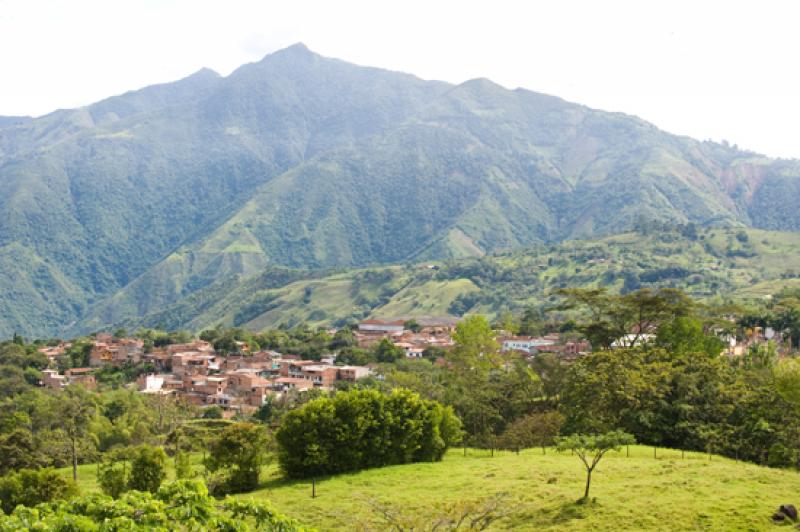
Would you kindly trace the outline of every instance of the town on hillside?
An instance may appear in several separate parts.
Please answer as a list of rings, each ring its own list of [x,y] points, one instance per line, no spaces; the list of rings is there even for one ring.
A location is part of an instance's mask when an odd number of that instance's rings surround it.
[[[302,392],[312,389],[331,390],[339,383],[352,383],[369,376],[376,376],[377,364],[349,365],[338,363],[334,353],[323,355],[320,360],[305,360],[298,356],[269,350],[253,350],[244,342],[238,342],[238,352],[222,354],[209,341],[197,340],[147,349],[142,339],[116,336],[109,333],[98,333],[93,337],[89,359],[89,366],[65,369],[62,373],[55,369],[43,370],[41,386],[56,389],[75,384],[94,389],[97,383],[95,373],[102,368],[146,365],[154,370],[137,376],[136,385],[142,393],[174,396],[199,407],[219,406],[226,417],[242,414],[251,414],[266,402],[270,396],[275,399],[290,391]],[[436,353],[443,353],[454,346],[453,334],[459,320],[454,318],[416,318],[412,319],[368,319],[359,323],[353,334],[358,346],[365,349],[373,348],[382,341],[388,341],[408,359],[422,359],[428,349],[437,348]],[[591,349],[587,340],[567,340],[557,332],[542,336],[499,335],[497,340],[502,350],[530,358],[542,353],[552,353],[568,361]],[[57,344],[38,349],[51,360],[51,367],[56,367],[71,345],[68,341]],[[433,362],[444,363],[441,356]]]
[[[378,364],[352,365],[338,361],[335,353],[326,353],[316,361],[272,350],[251,350],[246,342],[236,342],[236,353],[223,353],[215,349],[212,343],[201,339],[147,349],[142,339],[116,336],[109,333],[97,333],[92,340],[88,367],[75,367],[63,370],[47,369],[42,372],[41,386],[56,390],[74,383],[93,390],[97,386],[95,371],[108,367],[118,368],[144,365],[153,370],[139,375],[135,384],[141,393],[173,396],[199,407],[219,406],[225,417],[252,414],[270,398],[277,399],[289,391],[304,392],[311,389],[332,390],[339,383],[353,383],[370,376],[379,377]],[[407,359],[421,359],[435,352],[434,364],[445,365],[443,355],[454,346],[453,334],[460,319],[419,317],[410,319],[365,319],[351,331],[359,348],[372,349],[382,342],[388,342]],[[593,349],[589,341],[572,334],[552,332],[538,336],[519,336],[499,331],[496,340],[501,351],[530,360],[542,354],[550,354],[566,364]],[[780,338],[771,327],[752,327],[741,338],[718,331],[724,346],[722,356],[739,357],[750,348]],[[612,343],[611,348],[640,346],[655,339],[655,331],[634,329]],[[54,368],[70,347],[69,341],[41,348],[39,352],[47,356]],[[330,328],[327,332],[332,335],[338,331]]]

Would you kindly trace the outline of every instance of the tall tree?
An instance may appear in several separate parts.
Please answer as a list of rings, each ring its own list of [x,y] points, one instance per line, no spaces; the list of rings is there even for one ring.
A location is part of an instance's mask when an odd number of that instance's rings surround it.
[[[63,422],[64,431],[69,441],[73,476],[73,480],[77,481],[77,472],[79,443],[87,433],[90,419],[97,411],[91,395],[82,386],[69,386],[63,390],[63,395],[59,403]]]

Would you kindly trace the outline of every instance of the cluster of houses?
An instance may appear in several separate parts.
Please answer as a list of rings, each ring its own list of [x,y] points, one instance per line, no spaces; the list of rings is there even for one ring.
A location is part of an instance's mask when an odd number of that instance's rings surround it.
[[[243,346],[243,354],[219,355],[209,342],[198,340],[184,344],[172,344],[145,352],[143,340],[128,338],[115,338],[107,334],[98,334],[92,344],[89,356],[90,367],[67,369],[62,376],[56,369],[43,371],[42,386],[58,389],[75,383],[94,389],[96,382],[92,371],[105,366],[122,366],[143,363],[152,365],[154,372],[141,375],[137,380],[137,386],[142,393],[167,395],[178,397],[198,406],[218,405],[225,410],[251,412],[264,404],[268,396],[278,396],[290,390],[304,391],[313,388],[330,389],[339,381],[354,382],[371,374],[370,368],[363,366],[336,366],[332,357],[319,361],[301,360],[297,357],[270,351],[249,352],[247,346]],[[64,353],[64,349],[42,348],[49,349],[48,356],[58,357]]]
[[[552,353],[567,361],[573,360],[583,353],[587,352],[592,348],[587,340],[571,341],[566,341],[557,333],[552,333],[542,336],[506,336],[498,338],[498,342],[501,346],[502,350],[507,352],[512,351],[518,352],[526,356],[534,356],[545,353]]]
[[[67,369],[62,376],[57,370],[48,369],[43,372],[42,386],[58,389],[76,383],[92,389],[96,386],[94,371],[105,366],[121,367],[143,363],[151,365],[155,371],[139,376],[137,386],[142,393],[176,396],[198,406],[217,405],[228,411],[253,411],[265,403],[270,395],[276,397],[292,390],[305,391],[313,388],[330,389],[338,382],[354,382],[370,375],[373,370],[367,366],[336,366],[334,354],[319,361],[306,360],[272,351],[250,352],[247,345],[241,344],[241,354],[220,355],[209,342],[198,340],[183,344],[173,344],[147,350],[142,340],[131,338],[117,338],[109,334],[96,334],[89,353],[89,367]],[[418,318],[413,321],[369,319],[361,322],[354,334],[359,347],[370,348],[386,338],[403,351],[407,358],[421,358],[426,349],[433,347],[448,349],[454,345],[452,337],[458,320],[449,318]],[[555,353],[569,359],[590,348],[586,342],[563,342],[557,333],[541,337],[506,336],[498,339],[504,351],[517,351],[530,356],[545,352]],[[39,350],[54,361],[70,348],[67,342],[57,345]]]
[[[241,354],[218,356],[207,342],[198,341],[193,343],[167,347],[163,352],[145,355],[154,365],[158,372],[141,375],[136,382],[141,392],[152,394],[172,394],[198,406],[218,405],[226,410],[250,412],[264,404],[270,396],[276,397],[291,390],[304,391],[312,388],[331,389],[338,381],[354,382],[371,374],[370,368],[363,366],[336,366],[332,358],[320,361],[302,360],[292,356],[270,351],[261,351],[250,354]]]
[[[369,319],[361,322],[354,334],[359,347],[370,348],[385,338],[390,340],[397,347],[403,350],[407,358],[422,358],[424,351],[430,347],[437,347],[447,349],[453,346],[452,334],[455,330],[458,320],[454,318],[415,318],[413,329],[407,328],[410,322],[399,319]]]

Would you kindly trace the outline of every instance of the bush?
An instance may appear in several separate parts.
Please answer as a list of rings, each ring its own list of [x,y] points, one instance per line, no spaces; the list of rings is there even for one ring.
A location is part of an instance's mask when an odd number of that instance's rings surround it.
[[[141,446],[134,451],[131,463],[130,477],[128,480],[128,487],[133,490],[146,491],[153,493],[157,491],[166,477],[166,455],[163,449],[159,447]]]
[[[67,479],[51,468],[35,470],[24,469],[0,478],[0,505],[5,513],[11,513],[18,504],[31,507],[42,503],[69,498],[76,495],[78,491],[77,486],[73,481]]]
[[[395,464],[440,460],[449,446],[460,439],[461,423],[450,408],[433,401],[423,400],[416,394],[406,390],[395,390],[388,396],[373,390],[356,390],[337,394],[334,398],[317,399],[287,414],[276,436],[279,447],[278,455],[281,468],[288,477],[303,478]]]
[[[123,449],[107,454],[105,462],[98,467],[98,483],[104,493],[116,499],[129,490],[145,491],[153,493],[157,491],[166,477],[166,454],[162,448],[143,445],[133,449]]]
[[[257,487],[261,466],[265,463],[268,441],[266,429],[261,425],[249,423],[235,423],[224,429],[210,447],[210,454],[206,461],[206,465],[211,474],[216,473],[221,476],[214,479],[213,491],[215,495],[229,493],[236,493],[250,491]]]
[[[269,530],[288,532],[304,530],[297,522],[276,512],[268,503],[227,499],[220,502],[209,496],[207,488],[202,482],[181,480],[161,487],[155,494],[144,492],[132,491],[115,500],[105,495],[92,494],[63,503],[46,503],[33,508],[22,506],[16,508],[10,516],[0,516],[0,530],[59,530],[63,531],[132,530]]]

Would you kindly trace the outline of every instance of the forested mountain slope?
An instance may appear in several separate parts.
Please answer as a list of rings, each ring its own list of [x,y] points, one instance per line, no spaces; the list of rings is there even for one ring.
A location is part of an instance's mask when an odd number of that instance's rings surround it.
[[[369,317],[458,316],[475,312],[498,318],[507,310],[519,316],[529,306],[543,311],[560,301],[556,290],[567,287],[601,287],[613,292],[634,290],[643,287],[677,287],[704,301],[720,303],[729,299],[747,303],[786,289],[800,289],[800,233],[734,229],[696,229],[690,225],[680,227],[649,229],[593,240],[579,240],[463,259],[416,265],[378,267],[347,271],[309,271],[270,267],[253,276],[231,276],[192,293],[173,304],[143,316],[132,313],[114,322],[104,321],[99,314],[91,316],[70,333],[77,334],[102,329],[146,327],[198,331],[218,325],[242,326],[255,331],[304,323],[315,325],[339,325]]]
[[[59,111],[36,119],[0,120],[0,336],[56,334],[91,316],[91,323],[111,323],[146,315],[238,276],[252,276],[268,267],[313,268],[350,267],[475,256],[500,250],[627,231],[638,219],[793,230],[800,227],[800,215],[793,206],[800,194],[800,167],[796,161],[776,161],[729,147],[670,135],[635,117],[595,110],[522,89],[508,90],[481,78],[454,86],[322,57],[298,44],[240,68],[226,78],[204,69],[183,80],[127,93],[80,109]]]

